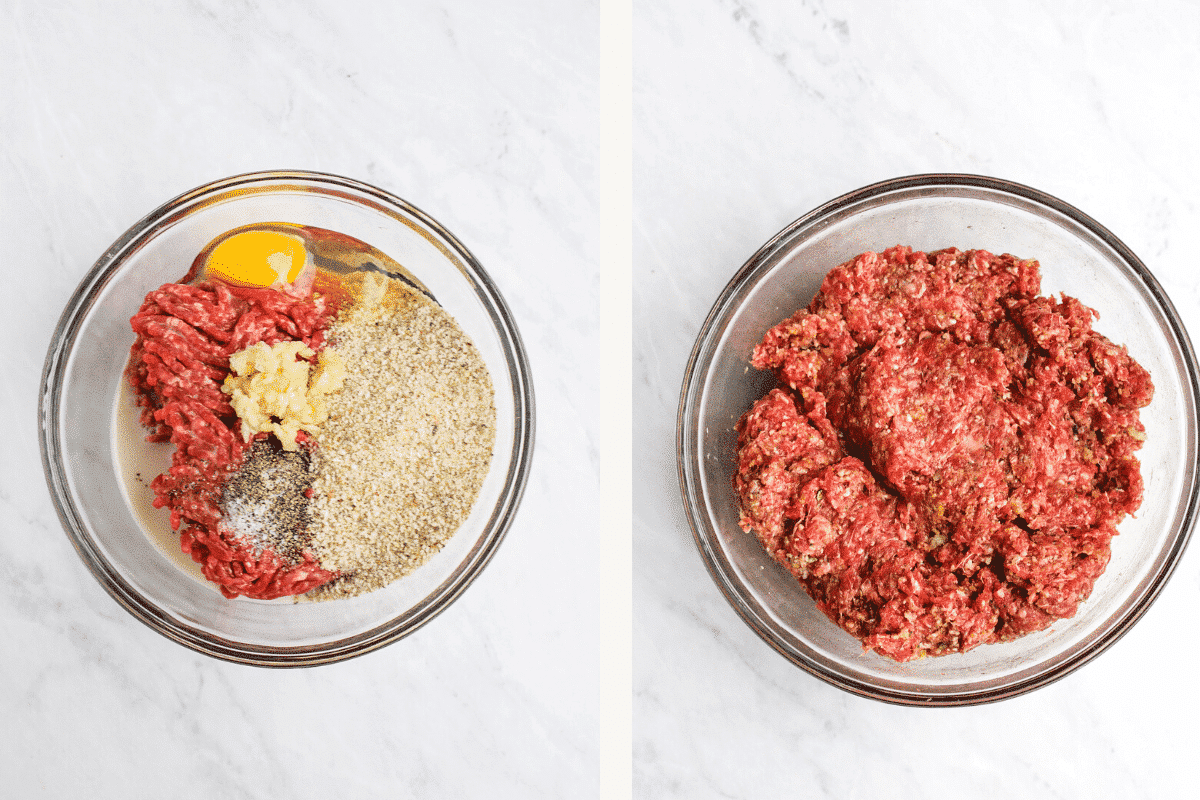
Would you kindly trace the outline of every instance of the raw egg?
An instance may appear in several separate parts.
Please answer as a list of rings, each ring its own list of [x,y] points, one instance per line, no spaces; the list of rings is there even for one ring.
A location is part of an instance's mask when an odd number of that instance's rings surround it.
[[[325,296],[334,309],[350,298],[343,277],[353,271],[376,271],[401,281],[437,302],[430,291],[406,268],[375,248],[349,235],[311,226],[276,221],[254,223],[227,231],[209,242],[196,257],[182,283],[193,283],[212,280],[235,286],[257,288],[274,288],[296,297],[308,297],[315,291]]]
[[[234,234],[222,240],[208,253],[204,263],[204,271],[210,277],[229,283],[248,286],[267,287],[294,283],[304,271],[308,258],[304,240],[297,236],[274,230],[250,230]]]

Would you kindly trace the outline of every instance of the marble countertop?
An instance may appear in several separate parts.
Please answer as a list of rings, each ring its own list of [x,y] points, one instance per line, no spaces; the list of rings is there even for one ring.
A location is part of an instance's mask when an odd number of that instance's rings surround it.
[[[0,457],[0,683],[0,768],[6,797],[329,798],[595,797],[599,794],[598,573],[590,556],[598,535],[598,405],[586,364],[598,349],[598,210],[596,202],[598,9],[594,2],[355,3],[216,0],[159,4],[67,1],[6,3],[0,13],[0,133],[0,237],[8,243],[1,269],[7,297],[0,414],[12,423]],[[382,650],[332,666],[298,670],[266,670],[220,662],[178,646],[138,622],[109,597],[83,566],[61,528],[43,478],[36,429],[38,383],[49,340],[63,306],[85,272],[118,236],[161,203],[213,179],[266,169],[307,169],[344,175],[393,192],[440,221],[471,249],[505,296],[521,331],[533,371],[538,417],[532,473],[516,520],[487,569],[450,608],[414,634]]]
[[[723,599],[698,555],[679,501],[674,446],[675,416],[686,359],[708,310],[734,273],[763,244],[786,225],[827,200],[879,180],[929,171],[987,174],[1040,188],[1085,211],[1120,237],[1156,274],[1194,337],[1200,333],[1200,274],[1187,250],[1200,228],[1195,52],[1200,45],[1200,9],[1188,3],[873,3],[848,1],[666,0],[637,4],[634,19],[634,282],[633,765],[636,798],[759,797],[861,798],[953,795],[976,798],[1178,797],[1194,792],[1191,757],[1200,733],[1199,645],[1186,635],[1200,602],[1200,558],[1195,542],[1147,615],[1107,652],[1063,680],[1016,699],[968,709],[903,708],[852,696],[797,669],[760,640]]]

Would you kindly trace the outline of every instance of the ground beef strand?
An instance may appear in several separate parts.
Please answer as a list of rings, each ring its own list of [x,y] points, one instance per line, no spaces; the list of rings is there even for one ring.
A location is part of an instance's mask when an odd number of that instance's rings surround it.
[[[1091,329],[1096,313],[1071,297],[1041,297],[1038,262],[953,248],[928,254],[897,246],[880,254],[867,252],[831,271],[811,304],[769,331],[752,355],[755,368],[774,371],[780,383],[738,422],[738,468],[733,482],[741,506],[740,524],[800,581],[826,615],[873,650],[899,661],[968,650],[980,644],[1010,640],[1074,615],[1107,565],[1119,521],[1142,504],[1143,484],[1136,452],[1146,436],[1138,414],[1154,393],[1150,375],[1121,348]]]
[[[291,560],[232,535],[223,522],[221,507],[222,486],[240,468],[250,447],[237,433],[236,416],[220,386],[229,372],[229,355],[258,342],[302,341],[317,352],[324,344],[329,315],[322,298],[302,299],[277,290],[234,287],[215,282],[194,285],[167,284],[149,293],[131,323],[136,336],[126,374],[141,409],[141,422],[152,431],[147,439],[175,445],[170,469],[152,481],[156,507],[170,509],[172,528],[180,531],[181,548],[199,564],[205,577],[218,585],[225,596],[270,599],[303,593],[332,579],[336,574],[321,568],[310,552]]]

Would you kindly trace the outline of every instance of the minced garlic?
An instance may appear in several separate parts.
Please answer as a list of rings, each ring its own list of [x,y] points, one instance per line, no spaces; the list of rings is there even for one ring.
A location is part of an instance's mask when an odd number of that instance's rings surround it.
[[[341,390],[345,376],[345,366],[337,352],[327,347],[318,355],[315,369],[310,369],[310,361],[315,352],[298,340],[269,345],[261,342],[230,355],[231,374],[224,381],[222,391],[230,396],[230,402],[242,423],[242,435],[247,442],[258,432],[274,433],[286,451],[298,450],[297,435],[301,429],[313,435],[328,418],[327,396]]]

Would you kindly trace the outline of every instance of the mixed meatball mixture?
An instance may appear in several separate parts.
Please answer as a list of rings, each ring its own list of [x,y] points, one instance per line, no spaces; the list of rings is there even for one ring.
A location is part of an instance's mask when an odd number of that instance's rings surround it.
[[[1154,394],[1150,376],[1126,351],[1092,329],[1096,313],[1073,298],[1040,296],[1039,263],[979,250],[923,252],[899,246],[880,253],[865,253],[831,271],[811,304],[769,331],[753,353],[753,367],[774,372],[779,383],[739,421],[735,489],[741,504],[740,524],[798,579],[826,615],[872,650],[899,661],[968,650],[980,644],[1011,640],[1073,615],[1109,562],[1118,523],[1142,504],[1143,484],[1136,452],[1146,437],[1138,414]]]

